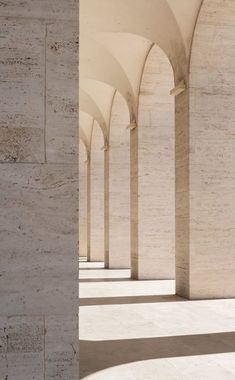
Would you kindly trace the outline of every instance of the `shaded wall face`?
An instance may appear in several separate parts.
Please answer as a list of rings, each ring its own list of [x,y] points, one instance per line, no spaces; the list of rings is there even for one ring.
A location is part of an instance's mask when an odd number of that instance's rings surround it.
[[[38,380],[66,378],[73,380],[78,379],[77,352],[77,260],[78,203],[77,190],[78,184],[77,129],[77,51],[76,2],[61,0],[58,4],[49,0],[44,8],[40,1],[27,1],[23,3],[18,1],[5,3],[1,10],[0,111],[1,115],[0,130],[0,237],[1,243],[0,266],[1,270],[0,283],[1,292],[0,301],[0,320],[1,338],[0,379],[30,380],[34,378]]]
[[[161,279],[174,278],[175,270],[175,245],[174,239],[175,227],[174,216],[175,212],[174,195],[175,188],[174,157],[174,98],[169,95],[170,90],[174,87],[174,83],[172,69],[167,58],[161,50],[155,45],[149,54],[144,71],[140,91],[138,122],[138,190],[139,196],[138,201],[139,205],[138,216],[138,237],[139,241],[138,254],[138,266],[139,278],[157,278]]]
[[[190,221],[191,225],[190,236],[190,296],[194,298],[201,297],[227,297],[235,295],[235,194],[235,68],[234,60],[235,54],[235,4],[233,0],[220,1],[216,0],[204,0],[195,32],[190,69],[190,162],[189,166],[190,184]]]
[[[104,140],[102,132],[100,128],[96,122],[93,128],[92,136],[91,157],[91,238],[91,246],[90,255],[91,261],[104,261],[104,150],[101,149],[104,145]]]
[[[87,257],[87,155],[86,150],[83,143],[80,142],[79,147],[79,256]]]
[[[110,126],[110,137],[109,160],[110,165],[109,180],[109,208],[110,212],[109,221],[109,235],[110,239],[109,248],[109,268],[130,268],[130,133],[126,128],[129,123],[129,111],[126,103],[122,96],[118,93],[116,93],[113,104]]]

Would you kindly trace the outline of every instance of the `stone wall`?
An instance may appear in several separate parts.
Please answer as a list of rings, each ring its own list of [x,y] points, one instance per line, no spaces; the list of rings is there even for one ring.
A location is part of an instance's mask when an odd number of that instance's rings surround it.
[[[174,98],[170,95],[170,91],[174,86],[173,71],[168,59],[162,51],[155,45],[151,50],[147,59],[144,70],[140,90],[138,121],[138,243],[138,279],[172,279],[175,275],[175,241],[174,237],[175,227],[175,192],[174,139]]]
[[[130,133],[126,128],[129,123],[129,112],[128,107],[123,97],[117,92],[114,99],[110,124],[110,134],[109,161],[110,165],[109,178],[109,187],[110,191],[109,200],[109,209],[110,213],[109,218],[109,235],[110,239],[109,248],[109,268],[130,268]]]
[[[193,44],[190,71],[190,117],[189,121],[190,143],[189,175],[190,179],[189,191],[190,201],[190,298],[204,298],[235,297],[235,291],[235,152],[235,66],[234,62],[235,50],[235,0],[205,0],[202,6],[195,32]]]
[[[86,149],[84,144],[80,140],[79,149],[79,256],[87,257],[87,202],[87,168],[88,160]]]
[[[188,298],[189,296],[189,262],[190,264],[189,243],[190,215],[189,192],[188,193],[189,185],[189,131],[188,127],[189,123],[189,102],[188,89],[176,97],[175,126],[175,172],[176,176],[175,187],[175,213],[176,219],[175,228],[176,278],[176,293]]]
[[[103,151],[104,144],[104,140],[102,131],[97,122],[94,122],[93,130],[92,134],[91,151],[91,196],[91,202],[90,221],[91,225],[90,238],[90,257],[91,261],[104,261],[104,149]]]
[[[0,2],[0,33],[1,45],[0,68],[0,241],[0,328],[1,334],[0,378],[4,380],[34,380],[78,379],[78,365],[77,346],[78,336],[77,315],[78,311],[77,258],[78,204],[77,190],[78,186],[77,129],[77,85],[78,41],[76,19],[77,2],[72,0],[49,1],[30,0],[22,2],[12,0]]]

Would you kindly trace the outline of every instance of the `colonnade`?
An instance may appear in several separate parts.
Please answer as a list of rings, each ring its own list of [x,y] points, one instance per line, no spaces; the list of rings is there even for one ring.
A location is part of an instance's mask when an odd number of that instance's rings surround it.
[[[192,39],[189,57],[174,63],[156,43],[150,45],[141,73],[136,104],[122,93],[122,87],[115,89],[105,136],[103,124],[95,122],[92,135],[91,149],[88,153],[91,161],[91,235],[83,238],[91,241],[91,253],[87,259],[105,261],[105,268],[131,268],[131,277],[135,279],[176,279],[176,293],[189,299],[235,297],[235,233],[235,212],[234,123],[235,119],[234,100],[235,71],[234,64],[234,3],[228,0],[224,2],[215,0],[202,2]],[[95,165],[91,159],[96,154],[98,158]]]

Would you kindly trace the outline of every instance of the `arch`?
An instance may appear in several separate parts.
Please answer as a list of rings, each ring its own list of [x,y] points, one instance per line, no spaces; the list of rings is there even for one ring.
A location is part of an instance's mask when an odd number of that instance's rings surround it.
[[[112,106],[113,97],[115,93],[116,89],[105,83],[97,80],[91,79],[82,79],[81,77],[80,82],[80,88],[81,88],[94,99],[98,107],[101,111],[106,123],[108,129],[108,127],[109,127],[110,115],[110,110]]]
[[[82,45],[80,63],[80,72],[82,78],[98,80],[98,81],[103,82],[118,90],[124,97],[127,101],[130,112],[131,118],[134,118],[136,114],[136,105],[135,98],[132,87],[126,74],[122,67],[119,63],[107,49],[101,44],[91,38],[86,36],[82,36]]]
[[[80,124],[79,129],[79,137],[84,146],[85,146],[87,158],[89,157],[89,150],[90,150],[89,146],[89,142],[87,137],[84,132],[83,128],[82,128]]]
[[[138,94],[139,82],[141,74],[142,66],[145,59],[147,53],[152,43],[150,40],[138,35],[132,33],[118,32],[105,32],[96,34],[96,40],[106,47],[119,63],[125,72],[129,79],[129,81],[132,87],[136,103],[138,100]]]
[[[124,2],[121,0],[102,0],[98,3],[94,0],[81,0],[82,29],[87,31],[91,35],[96,35],[100,31],[107,31],[131,33],[143,36],[161,47],[172,63],[176,76],[176,81],[181,80],[187,77],[187,60],[189,55],[191,39],[194,23],[202,0],[181,1],[174,0],[177,6],[171,1],[159,0],[128,0]],[[93,10],[92,15],[89,9]],[[180,11],[176,10],[178,6]],[[131,17],[128,17],[131,11]]]
[[[80,88],[79,93],[79,104],[80,110],[90,115],[96,120],[100,127],[103,133],[105,139],[106,137],[107,139],[107,127],[105,119],[102,113],[97,105],[93,99],[84,90]]]

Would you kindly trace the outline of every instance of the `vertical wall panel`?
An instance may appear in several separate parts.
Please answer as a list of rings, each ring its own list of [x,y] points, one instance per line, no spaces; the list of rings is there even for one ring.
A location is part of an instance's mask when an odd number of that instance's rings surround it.
[[[1,115],[0,132],[0,236],[1,243],[0,266],[1,273],[0,280],[1,295],[0,304],[1,341],[8,343],[0,357],[1,378],[23,380],[78,379],[78,360],[77,351],[78,337],[77,324],[78,302],[77,275],[78,201],[77,114],[77,85],[78,57],[77,48],[76,1],[48,1],[43,8],[41,1],[29,0],[25,2],[11,1],[0,4],[1,24],[0,28],[1,46],[0,71],[0,111]]]
[[[109,209],[110,213],[109,220],[110,241],[109,246],[109,268],[130,268],[130,133],[126,128],[129,123],[129,111],[126,103],[122,96],[118,93],[116,93],[113,104],[110,126],[110,144],[109,153],[110,171],[109,175],[110,185]]]
[[[87,153],[84,144],[80,141],[79,148],[79,256],[87,257],[87,162]]]
[[[150,52],[145,65],[140,91],[138,122],[138,243],[138,278],[143,279],[169,279],[174,278],[175,272],[175,222],[174,218],[175,212],[174,192],[175,188],[174,184],[175,180],[174,147],[174,98],[170,95],[170,91],[174,86],[173,72],[170,64],[164,53],[155,45]]]
[[[90,257],[91,261],[104,261],[104,150],[102,149],[104,145],[104,140],[102,131],[98,124],[95,121],[92,134],[91,157],[91,222],[91,240]]]
[[[182,233],[189,242],[189,247],[188,251],[189,263],[187,270],[188,282],[184,283],[179,276],[177,280],[178,294],[186,294],[191,298],[207,298],[234,297],[235,293],[235,155],[235,67],[234,63],[235,47],[235,4],[233,0],[205,0],[202,5],[195,31],[191,60],[190,73],[188,144],[182,149],[188,149],[188,156],[189,180],[185,181],[183,189],[189,200],[189,224]]]

